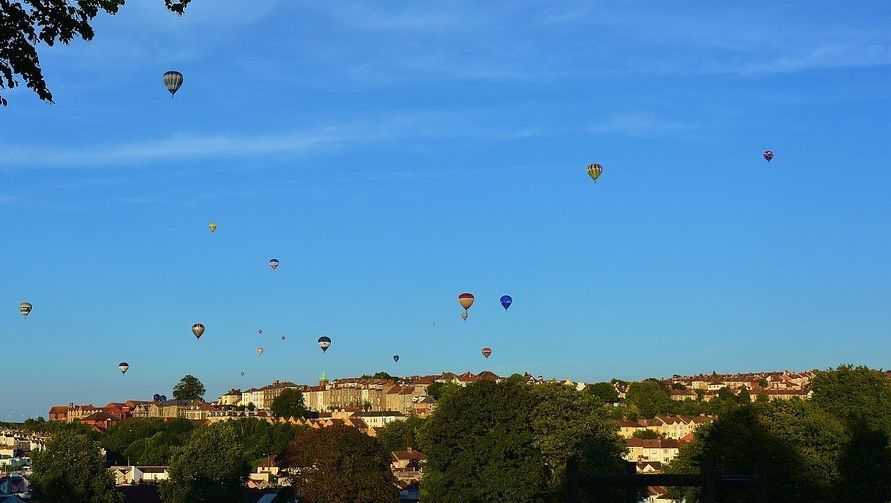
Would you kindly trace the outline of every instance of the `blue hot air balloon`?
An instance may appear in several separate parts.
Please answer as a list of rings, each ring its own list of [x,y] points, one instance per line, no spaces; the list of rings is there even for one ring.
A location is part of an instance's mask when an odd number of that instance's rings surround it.
[[[153,401],[158,402],[161,400],[161,395],[159,394],[154,394],[153,397]]]
[[[398,362],[400,358],[399,355],[393,355],[393,358],[394,362]]]
[[[505,295],[500,298],[500,302],[501,304],[504,308],[506,310],[511,306],[512,302],[512,297],[508,295]]]
[[[328,336],[323,336],[318,339],[318,345],[325,353],[331,344],[331,340]]]

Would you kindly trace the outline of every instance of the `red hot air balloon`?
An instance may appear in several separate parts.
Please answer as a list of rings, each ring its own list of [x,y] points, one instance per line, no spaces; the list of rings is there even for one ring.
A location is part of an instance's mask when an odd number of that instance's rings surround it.
[[[763,156],[768,162],[771,161],[774,155],[772,151],[771,150],[767,150],[763,152]]]
[[[482,348],[481,352],[484,357],[488,359],[492,352],[492,351],[489,347],[486,347]]]

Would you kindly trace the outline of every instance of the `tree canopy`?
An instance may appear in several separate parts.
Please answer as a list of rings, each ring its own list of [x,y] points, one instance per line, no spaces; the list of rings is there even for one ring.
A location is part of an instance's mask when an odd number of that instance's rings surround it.
[[[22,79],[28,88],[32,89],[42,101],[53,102],[53,96],[47,85],[41,70],[37,47],[41,43],[52,46],[59,42],[67,44],[76,39],[92,40],[94,33],[91,23],[100,12],[115,14],[126,0],[80,0],[73,2],[66,0],[0,0],[0,89],[13,89],[19,85],[17,77]],[[181,14],[192,0],[164,0],[169,11]],[[7,106],[7,100],[0,95],[0,105]]]
[[[199,379],[189,374],[181,379],[178,384],[174,387],[173,392],[174,399],[181,400],[188,400],[203,399],[206,389]]]
[[[107,503],[121,503],[123,498],[115,489],[114,479],[111,473],[106,467],[98,444],[85,435],[74,431],[62,431],[53,435],[47,443],[45,452],[34,454],[33,471],[30,481],[35,501],[50,503],[80,503],[84,502]]]
[[[870,420],[861,417],[843,403],[828,402],[828,409],[820,401],[792,399],[743,405],[730,409],[713,424],[700,427],[696,432],[694,441],[681,447],[680,454],[666,469],[671,473],[697,473],[704,462],[710,462],[719,473],[762,473],[767,475],[770,500],[827,502],[836,501],[888,501],[891,497],[891,451],[887,433]],[[734,502],[751,501],[751,494],[737,489],[724,488],[718,496],[721,501]],[[839,368],[840,375],[831,375],[829,370],[823,378],[831,390],[837,382],[853,379],[850,368]],[[670,495],[678,499],[682,497],[691,502],[699,501],[698,489],[671,489]],[[862,375],[867,382],[874,382],[874,376]]]
[[[293,417],[298,418],[307,416],[307,410],[305,406],[302,393],[295,389],[288,388],[283,390],[281,394],[272,401],[270,408],[273,416],[277,418],[289,418]]]
[[[136,464],[159,465],[169,465],[175,450],[188,442],[195,427],[191,421],[183,419],[166,420],[161,418],[132,418],[118,423],[103,433],[100,439],[100,445],[106,449],[108,458],[113,462],[120,464],[128,461]]]
[[[617,425],[608,419],[600,401],[591,395],[560,385],[530,387],[515,379],[501,383],[485,380],[455,390],[444,395],[435,413],[427,419],[419,434],[420,447],[427,457],[421,498],[447,502],[470,501],[559,501],[565,462],[570,457],[580,458],[580,465],[603,472],[620,466],[621,441],[616,434]]]
[[[614,403],[618,401],[619,397],[614,385],[609,382],[597,382],[588,387],[588,391],[594,396],[599,398],[604,403]]]
[[[169,481],[161,484],[160,490],[164,503],[183,503],[202,502],[239,503],[243,501],[245,490],[244,483],[250,471],[250,467],[244,455],[243,446],[233,428],[225,423],[219,423],[196,430],[187,444],[174,455],[169,471],[170,477]]]
[[[377,430],[377,438],[387,452],[409,449],[419,449],[416,439],[417,435],[425,420],[412,415],[403,421],[394,421]]]
[[[292,482],[297,489],[301,501],[309,503],[376,503],[397,502],[399,493],[389,466],[389,455],[377,440],[352,427],[334,426],[320,429],[307,429],[298,433],[281,458],[280,463],[283,469],[290,469],[294,474]]]

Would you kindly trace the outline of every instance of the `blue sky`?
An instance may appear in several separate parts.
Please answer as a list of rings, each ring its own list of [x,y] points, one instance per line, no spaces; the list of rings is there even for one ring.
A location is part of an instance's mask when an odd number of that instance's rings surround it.
[[[882,1],[717,4],[713,2],[573,1],[318,2],[266,0],[246,11],[241,1],[196,2],[182,19],[163,10],[163,1],[130,1],[117,16],[99,18],[94,42],[42,49],[42,66],[57,104],[45,105],[24,88],[8,91],[0,143],[0,305],[7,389],[0,420],[44,414],[52,403],[101,403],[166,393],[187,372],[205,381],[210,399],[229,388],[265,384],[276,378],[312,383],[324,368],[334,378],[382,370],[404,374],[488,369],[595,381],[697,372],[821,368],[847,362],[888,367],[891,199],[888,195],[891,115],[891,6]],[[161,84],[162,73],[181,70],[186,82],[172,101]],[[478,296],[467,322],[461,322],[456,296],[466,290]],[[603,163],[605,173],[595,185],[584,172],[588,162]],[[16,310],[23,299],[35,304],[27,321]],[[195,321],[208,327],[199,343],[189,331]],[[315,344],[321,334],[334,339],[324,356]],[[508,313],[497,302],[505,292],[515,299]],[[132,366],[123,378],[116,367],[122,359]],[[760,157],[765,148],[776,152],[770,165]],[[478,354],[483,345],[494,349],[488,362]],[[272,256],[282,261],[275,273],[266,264]]]

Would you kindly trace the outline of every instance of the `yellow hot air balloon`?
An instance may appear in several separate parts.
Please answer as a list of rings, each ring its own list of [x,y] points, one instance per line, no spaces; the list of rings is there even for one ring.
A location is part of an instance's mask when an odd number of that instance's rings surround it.
[[[203,324],[199,323],[197,323],[192,326],[192,331],[195,337],[200,340],[200,338],[203,334],[205,332],[205,328]]]
[[[217,228],[217,224],[214,222],[210,222],[208,226],[209,229],[211,233],[214,233]]]
[[[19,307],[19,312],[23,315],[26,319],[30,313],[32,309],[32,304],[31,304],[27,302],[22,302]]]
[[[587,168],[587,172],[592,179],[596,182],[596,181],[602,173],[603,167],[599,164],[593,163],[595,164],[590,164]]]

